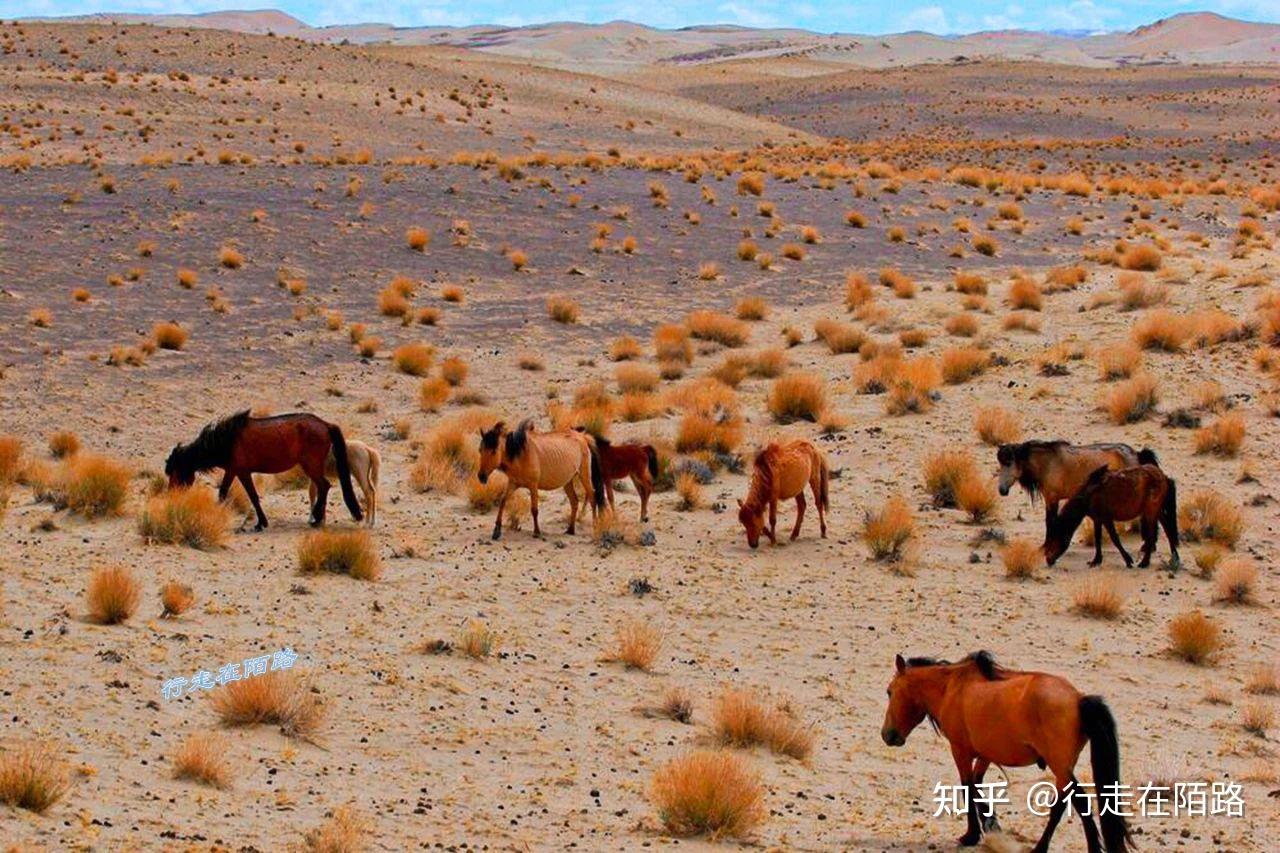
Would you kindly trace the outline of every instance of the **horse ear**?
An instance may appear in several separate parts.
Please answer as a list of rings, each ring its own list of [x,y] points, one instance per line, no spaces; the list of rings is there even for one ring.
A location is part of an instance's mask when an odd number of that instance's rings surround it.
[[[907,667],[904,659],[900,653],[895,656],[895,665],[897,673],[901,674],[905,672]]]
[[[1095,469],[1090,475],[1085,485],[1099,485],[1109,472],[1109,466],[1104,464]]]
[[[743,501],[740,499],[737,500],[737,505],[740,510],[743,506]]]

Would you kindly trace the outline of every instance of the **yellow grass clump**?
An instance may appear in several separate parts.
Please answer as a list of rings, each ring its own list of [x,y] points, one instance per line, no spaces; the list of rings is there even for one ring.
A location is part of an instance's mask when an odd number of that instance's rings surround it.
[[[12,435],[0,435],[0,485],[6,485],[13,482],[17,477],[21,469],[23,443],[21,439]]]
[[[180,615],[188,610],[194,603],[194,593],[190,586],[174,581],[168,581],[161,590],[162,617],[167,618],[172,618]]]
[[[705,262],[699,265],[698,274],[699,279],[705,281],[713,281],[720,277],[720,269],[718,264],[714,262]]]
[[[500,645],[500,637],[483,622],[473,618],[468,621],[459,634],[457,646],[462,653],[475,660],[482,660],[488,657],[496,651]]]
[[[967,346],[945,349],[940,356],[940,366],[943,379],[948,385],[961,384],[986,371],[990,361],[990,355],[987,351],[977,347]]]
[[[233,777],[231,764],[227,757],[229,743],[220,733],[194,733],[186,739],[173,757],[173,774],[176,779],[194,781],[218,789],[224,789],[230,787]]]
[[[318,827],[312,828],[304,834],[302,846],[305,853],[363,853],[369,846],[365,837],[368,832],[368,822],[350,806],[342,806],[335,809],[329,819]]]
[[[650,787],[650,798],[664,827],[669,833],[679,836],[707,835],[712,841],[724,837],[745,838],[766,819],[767,813],[763,803],[764,790],[758,776],[740,756],[724,750],[700,750],[673,760],[657,769]]]
[[[465,360],[455,355],[444,359],[440,364],[440,376],[451,386],[456,387],[465,383],[469,372],[469,368]]]
[[[814,328],[815,335],[824,342],[833,354],[840,354],[856,352],[867,342],[867,334],[856,326],[828,318],[821,318],[815,322]]]
[[[320,698],[313,690],[309,681],[294,670],[277,670],[224,684],[211,693],[210,700],[213,709],[224,726],[235,727],[265,724],[278,726],[284,735],[308,739],[316,733],[324,717],[324,706]]]
[[[159,348],[176,351],[183,349],[188,339],[188,332],[176,323],[162,322],[154,325],[152,329],[152,339]]]
[[[382,570],[380,558],[371,537],[366,530],[342,531],[316,530],[303,536],[299,544],[297,553],[300,573],[313,574],[323,572],[345,574],[357,579],[371,581],[377,580]]]
[[[53,472],[50,482],[44,484],[47,497],[51,497],[56,507],[65,508],[88,518],[121,515],[128,499],[131,471],[124,465],[104,456],[83,452],[61,462],[60,468]]]
[[[1214,600],[1225,604],[1254,604],[1258,581],[1258,569],[1252,561],[1243,557],[1231,557],[1222,561],[1214,575]]]
[[[556,322],[564,324],[574,324],[578,322],[580,310],[577,302],[563,295],[552,295],[545,301],[549,317]]]
[[[1013,579],[1025,579],[1034,576],[1035,570],[1043,561],[1043,553],[1040,545],[1034,541],[1026,538],[1014,538],[1002,547],[1000,554],[1006,577]]]
[[[847,310],[853,311],[874,300],[874,291],[870,282],[863,273],[849,273],[846,277],[845,302]]]
[[[768,708],[755,691],[741,688],[725,687],[714,701],[712,727],[716,738],[724,745],[747,748],[762,744],[775,753],[803,760],[807,759],[813,749],[814,737],[813,729],[797,718],[790,708],[783,706]]]
[[[977,466],[973,458],[966,450],[944,450],[932,454],[925,459],[923,470],[925,491],[930,495],[934,505],[941,507],[956,507],[959,486],[964,481],[978,477]]]
[[[727,347],[738,347],[744,345],[751,334],[746,323],[731,316],[708,310],[698,310],[689,314],[686,320],[686,325],[691,336],[695,339],[713,341]]]
[[[1195,610],[1175,617],[1170,623],[1168,629],[1171,651],[1179,658],[1189,663],[1203,665],[1211,662],[1225,646],[1222,629],[1217,623],[1207,617],[1201,611]]]
[[[1099,349],[1095,354],[1100,376],[1103,381],[1111,381],[1132,376],[1142,366],[1142,352],[1138,347],[1128,344],[1121,344]]]
[[[1180,351],[1190,338],[1192,330],[1186,319],[1167,310],[1158,309],[1145,313],[1134,326],[1131,334],[1135,344],[1143,349],[1171,352]]]
[[[690,331],[686,326],[678,324],[659,325],[654,332],[653,338],[656,358],[661,362],[679,362],[687,365],[693,362],[693,349],[690,340]]]
[[[802,373],[792,373],[780,377],[773,382],[767,398],[767,406],[769,411],[777,421],[785,423],[796,420],[805,420],[816,422],[826,407],[826,391],[823,379],[816,374]]]
[[[1117,385],[1103,397],[1103,407],[1114,424],[1121,425],[1141,420],[1154,411],[1159,399],[1158,385],[1154,377],[1145,373],[1140,373]]]
[[[1123,577],[1115,574],[1102,572],[1091,572],[1076,583],[1072,590],[1072,606],[1077,613],[1092,618],[1110,620],[1116,619],[1122,614],[1128,594],[1127,585]]]
[[[997,500],[996,486],[993,480],[978,474],[961,479],[956,485],[955,498],[957,507],[967,514],[972,523],[982,523],[990,520],[995,511]]]
[[[1018,276],[1010,286],[1007,296],[1007,303],[1015,310],[1022,310],[1041,311],[1043,306],[1043,296],[1040,288],[1034,280],[1025,276]]]
[[[1238,454],[1244,439],[1246,430],[1244,416],[1238,412],[1229,412],[1218,417],[1211,423],[1196,431],[1194,437],[1195,453],[1200,454],[1212,454],[1225,457],[1234,457]]]
[[[416,226],[406,229],[405,238],[407,246],[412,250],[420,252],[424,252],[430,243],[430,233],[425,229]]]
[[[42,814],[63,798],[71,786],[67,764],[58,758],[50,746],[40,743],[24,743],[0,753],[0,802],[8,806]]]
[[[942,380],[941,370],[937,359],[925,356],[902,361],[894,373],[885,402],[886,411],[891,415],[900,415],[926,412],[933,407],[933,395]]]
[[[184,545],[202,550],[217,547],[224,542],[232,515],[226,505],[218,501],[212,489],[200,484],[188,488],[167,490],[148,499],[138,517],[138,531],[146,542]]]
[[[769,311],[768,303],[761,297],[744,297],[735,304],[735,314],[738,319],[748,321],[761,321],[767,318]]]
[[[1126,247],[1117,257],[1117,263],[1122,269],[1134,271],[1154,271],[1160,268],[1162,261],[1161,251],[1153,244],[1147,243]]]
[[[1194,493],[1180,501],[1178,516],[1179,531],[1186,541],[1216,543],[1227,548],[1233,548],[1243,533],[1244,523],[1240,509],[1219,493],[1209,490],[1203,490]]]
[[[424,379],[419,388],[419,406],[422,411],[435,412],[448,400],[452,392],[452,387],[446,378],[440,376]]]
[[[630,336],[623,336],[614,340],[610,345],[608,352],[608,356],[611,361],[621,361],[634,360],[643,357],[644,352],[640,343]]]
[[[689,471],[682,471],[675,479],[675,490],[679,498],[677,509],[681,511],[690,511],[698,509],[702,503],[702,485],[696,474]]]
[[[620,364],[615,371],[615,379],[621,392],[635,392],[650,393],[657,389],[661,380],[659,373],[651,366],[639,364]]]
[[[862,532],[862,537],[875,559],[890,562],[896,561],[902,557],[902,548],[914,533],[914,513],[905,499],[897,494],[887,499],[883,506],[877,510],[868,510],[865,516]]]
[[[1021,418],[1015,413],[1000,406],[987,406],[977,409],[974,418],[974,429],[983,443],[992,446],[1016,442],[1021,438],[1022,432]]]
[[[223,246],[219,251],[218,259],[222,267],[229,269],[239,269],[244,263],[244,255],[232,246]]]
[[[86,594],[88,617],[94,623],[106,625],[122,623],[132,616],[136,610],[140,597],[140,585],[129,570],[122,566],[105,566],[94,570],[90,578]]]
[[[616,627],[613,646],[605,652],[605,660],[623,663],[627,668],[649,671],[661,649],[663,638],[662,634],[648,622],[636,619],[628,619],[623,621]]]
[[[60,459],[74,455],[79,451],[81,444],[79,437],[74,433],[69,431],[60,431],[55,433],[49,438],[48,445],[50,453],[54,458]]]
[[[420,342],[410,342],[397,347],[392,353],[392,361],[397,370],[408,375],[417,377],[426,375],[432,366],[435,358],[435,348],[428,344]]]
[[[1272,706],[1260,701],[1251,701],[1243,704],[1240,711],[1241,725],[1244,730],[1259,737],[1265,738],[1269,729],[1274,728],[1276,717],[1275,711]]]

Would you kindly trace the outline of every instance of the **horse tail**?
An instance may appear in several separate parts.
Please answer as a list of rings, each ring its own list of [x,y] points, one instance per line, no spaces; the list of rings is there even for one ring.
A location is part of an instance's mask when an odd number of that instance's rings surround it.
[[[1172,548],[1175,549],[1179,546],[1178,515],[1176,489],[1176,481],[1172,478],[1166,478],[1167,488],[1161,507],[1161,519],[1167,535],[1170,540]]]
[[[1079,701],[1080,729],[1090,744],[1093,779],[1099,805],[1099,817],[1105,850],[1109,853],[1124,853],[1131,848],[1130,831],[1123,814],[1120,786],[1120,755],[1115,720],[1108,706],[1099,695],[1083,696]]]
[[[647,466],[650,477],[656,479],[659,473],[659,462],[656,450],[652,445],[645,445],[644,449],[647,457]]]
[[[1144,448],[1137,453],[1137,460],[1140,465],[1147,464],[1153,465],[1159,467],[1159,461],[1155,452],[1149,448]]]
[[[594,494],[594,503],[597,509],[603,509],[606,503],[607,495],[599,451],[594,440],[589,440],[588,443],[590,455],[589,459],[590,477]]]
[[[829,486],[830,472],[827,460],[825,455],[819,454],[820,482],[820,495],[819,499],[823,511],[829,511]]]
[[[341,430],[337,425],[329,424],[328,430],[334,456],[336,469],[344,500],[354,520],[359,521],[363,520],[363,514],[355,495],[352,485],[350,467],[345,439]]]

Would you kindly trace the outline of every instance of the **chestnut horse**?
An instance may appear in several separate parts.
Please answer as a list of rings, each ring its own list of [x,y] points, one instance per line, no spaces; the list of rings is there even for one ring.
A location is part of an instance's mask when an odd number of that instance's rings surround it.
[[[779,501],[795,498],[798,515],[790,537],[794,541],[799,535],[806,506],[804,491],[806,485],[810,486],[819,517],[821,537],[826,538],[825,514],[829,508],[828,491],[829,471],[825,456],[809,441],[801,439],[782,443],[772,442],[759,452],[754,461],[753,473],[746,498],[738,501],[740,521],[745,529],[749,547],[757,549],[761,532],[765,533],[773,544],[777,545],[776,532],[777,506]],[[766,508],[769,516],[767,525],[763,522]]]
[[[360,489],[364,498],[365,523],[372,528],[376,521],[377,500],[377,491],[381,460],[379,452],[363,442],[354,439],[346,441],[348,468],[355,483]],[[337,476],[337,467],[336,460],[332,448],[326,459],[325,476]],[[316,488],[313,482],[309,487],[310,501],[314,503],[316,496]]]
[[[494,470],[502,471],[507,476],[507,486],[499,502],[492,538],[500,539],[505,503],[517,488],[528,488],[535,536],[541,536],[538,515],[539,490],[564,489],[570,501],[570,516],[566,533],[573,535],[580,506],[574,484],[575,478],[580,482],[585,502],[590,505],[593,523],[605,501],[605,489],[596,443],[589,435],[573,430],[563,430],[546,433],[536,432],[531,420],[524,420],[515,431],[508,431],[501,421],[489,430],[480,430],[480,457],[477,477],[483,485]]]
[[[1038,494],[1044,499],[1046,536],[1058,511],[1060,502],[1069,499],[1078,492],[1090,474],[1100,465],[1107,465],[1112,471],[1143,464],[1159,465],[1156,454],[1148,448],[1137,452],[1128,444],[1108,443],[1073,445],[1065,441],[1053,440],[1000,445],[997,451],[997,461],[999,465],[999,490],[1001,495],[1007,495],[1015,483],[1021,486],[1034,501]]]
[[[1154,465],[1143,465],[1114,472],[1104,465],[1094,471],[1077,494],[1068,501],[1051,525],[1044,546],[1045,559],[1050,567],[1065,552],[1082,520],[1087,516],[1092,520],[1095,555],[1088,565],[1096,566],[1102,563],[1102,531],[1104,527],[1128,568],[1133,566],[1133,560],[1121,543],[1114,523],[1139,519],[1143,541],[1140,568],[1148,567],[1158,539],[1158,526],[1163,526],[1171,551],[1172,565],[1179,565],[1176,490],[1175,482]]]
[[[1082,819],[1088,853],[1124,853],[1130,846],[1128,826],[1122,813],[1119,748],[1114,718],[1101,696],[1082,696],[1066,679],[1050,674],[1010,670],[997,665],[990,653],[982,650],[956,663],[927,658],[895,659],[896,671],[887,691],[889,699],[881,736],[888,746],[902,746],[913,729],[926,719],[947,738],[961,781],[968,793],[967,832],[957,840],[961,846],[977,845],[983,833],[998,828],[993,804],[980,802],[979,789],[988,766],[1019,767],[1034,764],[1051,769],[1058,792],[1043,833],[1033,852],[1045,853],[1069,800]],[[1086,743],[1090,744],[1093,781],[1098,798],[1101,844],[1087,793],[1078,784],[1073,770]]]
[[[299,465],[315,487],[317,497],[312,506],[311,523],[315,527],[324,524],[327,495],[331,485],[325,476],[326,457],[333,451],[339,481],[345,502],[354,520],[361,521],[362,513],[352,488],[345,438],[339,427],[309,413],[297,413],[266,417],[254,417],[246,410],[205,426],[193,442],[176,445],[166,459],[165,470],[171,488],[190,486],[198,472],[220,467],[224,473],[218,490],[219,500],[224,500],[234,480],[239,479],[257,514],[256,531],[268,527],[251,475],[255,473],[280,474]]]
[[[648,522],[647,506],[654,487],[654,482],[658,475],[658,459],[655,447],[644,444],[614,444],[602,437],[593,435],[598,453],[609,507],[613,509],[615,505],[613,482],[628,476],[635,487],[641,501],[640,522]],[[578,427],[578,431],[584,432],[586,428]]]

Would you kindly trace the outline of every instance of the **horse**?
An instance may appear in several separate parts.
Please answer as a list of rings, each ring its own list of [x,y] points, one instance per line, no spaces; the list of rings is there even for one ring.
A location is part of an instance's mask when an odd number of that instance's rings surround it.
[[[1045,829],[1032,853],[1044,853],[1069,802],[1081,816],[1088,853],[1123,853],[1131,847],[1120,787],[1120,759],[1115,720],[1101,696],[1080,694],[1065,678],[1045,673],[1016,671],[999,666],[989,652],[979,651],[956,663],[928,658],[895,659],[896,671],[888,687],[888,705],[881,734],[887,746],[902,747],[911,731],[926,719],[947,738],[961,781],[968,793],[967,831],[957,841],[962,846],[976,846],[984,833],[998,828],[993,804],[980,801],[979,787],[990,764],[1002,767],[1038,766],[1052,771],[1057,792]],[[1073,770],[1086,743],[1090,744],[1093,781],[1098,798],[1101,843],[1086,791],[1081,790]]]
[[[370,527],[374,527],[377,504],[377,490],[381,461],[380,455],[377,450],[358,440],[346,441],[348,469],[355,482],[359,486],[364,498],[365,523]],[[332,448],[325,461],[325,477],[337,476],[336,458]],[[313,482],[309,487],[310,499],[313,505],[316,497],[316,488]]]
[[[1088,565],[1097,567],[1102,561],[1102,531],[1104,527],[1128,568],[1133,566],[1133,560],[1121,543],[1114,523],[1139,519],[1143,542],[1140,568],[1148,567],[1158,536],[1158,525],[1163,526],[1171,551],[1172,564],[1179,564],[1176,483],[1154,465],[1148,464],[1113,472],[1105,464],[1094,470],[1082,488],[1068,501],[1052,524],[1043,547],[1047,564],[1052,566],[1067,549],[1078,527],[1087,515],[1092,521],[1095,555]]]
[[[1151,449],[1134,450],[1130,445],[1119,443],[1105,443],[1074,445],[1062,440],[1044,441],[1035,440],[1014,444],[1001,444],[996,451],[999,466],[998,490],[1002,496],[1007,495],[1015,483],[1021,486],[1034,502],[1037,495],[1043,496],[1045,507],[1045,529],[1047,535],[1061,503],[1077,493],[1089,475],[1097,466],[1105,464],[1113,471],[1142,464],[1159,465],[1156,455]]]
[[[777,505],[780,500],[796,499],[797,515],[790,539],[794,541],[799,535],[806,506],[804,491],[806,485],[810,486],[818,513],[822,538],[826,538],[825,514],[829,508],[828,490],[829,470],[825,456],[809,441],[801,439],[783,443],[771,442],[755,456],[751,480],[745,500],[738,500],[739,520],[745,529],[749,547],[757,548],[762,530],[776,546]],[[769,515],[768,524],[764,524],[764,512],[767,507]]]
[[[325,476],[325,462],[331,450],[345,503],[356,522],[362,520],[362,512],[352,489],[346,442],[340,428],[310,413],[296,413],[265,417],[252,417],[247,409],[207,425],[190,444],[176,444],[164,463],[170,488],[188,487],[193,483],[197,472],[221,467],[223,475],[218,491],[219,500],[225,500],[234,479],[240,481],[257,515],[256,532],[268,527],[251,474],[256,473],[281,473],[299,465],[312,482],[316,495],[312,507],[310,523],[318,527],[324,523],[329,482]]]
[[[590,504],[593,523],[605,502],[605,487],[600,459],[595,440],[588,435],[571,429],[544,433],[536,432],[531,420],[526,419],[512,432],[501,421],[488,430],[480,429],[480,458],[477,476],[483,485],[494,470],[502,471],[507,476],[507,486],[499,502],[492,537],[495,541],[501,537],[504,507],[511,494],[518,488],[528,488],[535,536],[541,537],[538,516],[538,498],[540,490],[564,489],[570,503],[570,517],[566,533],[573,536],[579,509],[579,501],[574,485],[575,478],[580,482],[586,504]]]
[[[641,501],[640,522],[648,522],[648,501],[654,487],[654,482],[658,475],[658,457],[654,447],[646,444],[614,444],[601,436],[593,435],[599,457],[609,507],[613,510],[615,503],[613,482],[628,476],[635,487]],[[577,427],[578,432],[585,432],[585,428]]]

